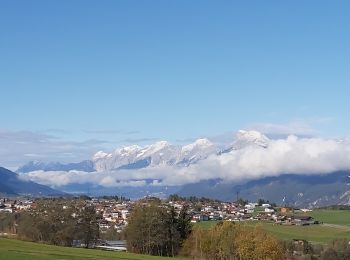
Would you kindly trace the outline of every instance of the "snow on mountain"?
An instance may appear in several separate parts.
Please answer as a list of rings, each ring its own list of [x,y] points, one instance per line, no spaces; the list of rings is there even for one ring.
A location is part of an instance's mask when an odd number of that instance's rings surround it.
[[[146,146],[132,145],[119,148],[110,153],[102,151],[97,152],[93,157],[91,161],[89,160],[78,163],[64,164],[56,162],[51,163],[35,162],[31,162],[19,168],[17,172],[28,172],[40,170],[47,171],[61,171],[78,170],[90,172],[95,170],[99,172],[122,169],[139,169],[147,167],[152,167],[164,165],[175,165],[181,167],[185,167],[207,158],[212,155],[220,156],[220,154],[244,148],[252,145],[266,148],[270,140],[260,132],[240,130],[236,134],[232,143],[227,145],[228,149],[223,151],[215,144],[205,137],[197,140],[192,143],[183,146],[177,145],[173,145],[166,141],[160,141]]]
[[[259,132],[255,131],[249,131],[242,130],[238,131],[230,148],[225,151],[218,152],[220,149],[212,142],[206,138],[201,138],[190,144],[180,146],[172,145],[166,141],[162,141],[143,147],[137,146],[135,145],[115,150],[113,153],[106,153],[102,151],[99,152],[94,155],[93,160],[97,171],[102,171],[120,169],[134,169],[160,165],[168,165],[187,166],[204,159],[211,155],[217,155],[234,150],[241,149],[251,145],[256,145],[265,148],[267,147],[270,140],[266,136]]]
[[[165,141],[161,141],[154,144],[148,146],[141,150],[142,151],[138,154],[137,159],[144,159],[149,158],[150,160],[150,164],[153,165],[173,165],[176,161],[176,159],[179,153],[179,147],[172,145],[169,143]]]
[[[207,139],[198,139],[193,143],[183,146],[179,146],[173,145],[165,141],[161,141],[144,147],[135,146],[125,147],[116,150],[112,153],[106,153],[101,151],[95,154],[93,158],[96,170],[99,171],[112,170],[121,168],[125,169],[127,165],[132,165],[132,169],[138,168],[137,164],[141,168],[149,166],[166,165],[188,165],[197,161],[208,157],[209,155],[217,153],[217,147]]]
[[[178,159],[178,164],[183,164],[187,165],[198,161],[206,158],[210,155],[218,153],[218,149],[212,142],[205,138],[201,139],[198,139],[193,143],[186,145],[181,148],[181,153],[179,158]]]
[[[252,145],[256,145],[264,148],[268,147],[268,146],[270,139],[263,134],[257,131],[252,131],[254,130],[249,131],[243,130],[239,130],[236,134],[236,138],[233,144],[233,148],[237,150],[237,149],[241,149],[248,146]]]
[[[102,171],[116,169],[124,165],[130,164],[135,162],[135,159],[142,148],[141,147],[136,145],[132,145],[132,146],[125,147],[118,149],[111,153],[106,153],[102,151],[100,151],[94,155],[92,160],[93,160],[95,167],[96,171]]]

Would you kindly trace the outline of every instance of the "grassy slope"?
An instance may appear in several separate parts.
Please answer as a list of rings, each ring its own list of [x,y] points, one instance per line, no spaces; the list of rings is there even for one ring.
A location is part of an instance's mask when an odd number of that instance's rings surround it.
[[[0,238],[0,260],[18,260],[22,259],[31,260],[57,259],[64,260],[77,260],[81,259],[88,260],[106,260],[111,259],[134,260],[162,260],[170,258],[141,255],[134,254],[122,252],[111,252],[98,250],[74,248],[60,247],[16,240]]]
[[[273,223],[263,222],[250,221],[244,222],[240,222],[244,225],[252,227],[256,226],[260,226],[274,236],[279,239],[303,239],[314,242],[328,242],[334,239],[339,238],[346,238],[350,239],[350,211],[336,210],[317,210],[309,213],[309,215],[313,216],[317,220],[321,221],[325,223],[324,225],[300,226],[289,226],[273,225]],[[201,222],[197,224],[205,228],[210,228],[218,222],[212,221],[206,222]]]

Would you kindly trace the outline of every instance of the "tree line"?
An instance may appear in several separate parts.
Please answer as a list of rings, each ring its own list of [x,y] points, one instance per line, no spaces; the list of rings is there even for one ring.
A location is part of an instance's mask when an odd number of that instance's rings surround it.
[[[212,203],[216,202],[217,203],[221,203],[222,201],[215,199],[208,198],[204,197],[198,197],[194,196],[184,197],[180,196],[177,194],[171,194],[173,195],[169,195],[168,200],[171,201],[178,201],[194,203],[199,203],[197,202],[206,203]]]
[[[86,204],[84,201],[67,203],[67,200],[48,200],[45,199],[37,201],[35,210],[27,211],[14,214],[3,214],[0,218],[0,228],[5,231],[7,230],[15,234],[21,239],[37,242],[41,242],[55,245],[66,246],[72,246],[74,241],[77,240],[81,241],[86,247],[91,247],[99,237],[99,232],[98,219],[100,218],[96,213],[94,206]]]

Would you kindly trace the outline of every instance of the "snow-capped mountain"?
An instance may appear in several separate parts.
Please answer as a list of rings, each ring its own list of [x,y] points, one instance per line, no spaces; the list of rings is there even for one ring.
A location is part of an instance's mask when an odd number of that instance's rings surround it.
[[[204,139],[199,139],[197,140],[193,143],[186,145],[181,148],[181,153],[178,159],[177,165],[178,164],[188,165],[190,164],[198,162],[200,160],[205,159],[209,156],[218,153],[218,147],[212,143],[209,139],[203,138]]]
[[[251,145],[254,145],[266,148],[270,140],[264,135],[256,131],[251,131],[239,130],[233,139],[233,142],[226,151],[220,151],[219,147],[206,138],[199,139],[192,143],[182,146],[173,145],[165,141],[161,141],[144,147],[134,145],[118,149],[111,153],[107,153],[102,151],[97,152],[93,157],[94,166],[97,171],[101,171],[121,169],[136,169],[150,166],[165,165],[170,165],[187,166],[195,163],[201,160],[205,159],[211,155],[219,155],[222,153],[244,148]]]
[[[226,148],[220,151],[219,154],[223,154],[228,153],[234,150],[239,150],[245,148],[249,146],[255,146],[263,148],[267,148],[269,144],[270,140],[268,137],[261,133],[257,131],[251,130],[250,131],[244,130],[239,130],[235,135],[234,140],[230,145],[226,146]]]
[[[102,151],[97,152],[93,157],[92,160],[94,162],[95,168],[98,171],[102,171],[116,169],[124,165],[127,165],[135,162],[134,157],[135,159],[137,155],[141,149],[141,147],[137,145],[131,145],[133,146],[124,147],[120,149],[118,149],[111,153],[107,153]]]
[[[236,133],[236,137],[232,147],[235,149],[241,149],[250,145],[254,145],[259,146],[264,148],[268,147],[268,146],[270,139],[266,136],[260,132],[251,130],[251,131],[240,130]]]
[[[183,146],[170,144],[168,141],[161,141],[142,147],[138,145],[133,145],[119,148],[111,152],[100,151],[95,154],[91,160],[87,160],[77,163],[64,164],[57,162],[52,162],[46,163],[38,161],[33,161],[24,165],[17,170],[18,173],[24,173],[41,170],[44,171],[69,171],[73,170],[89,172],[97,171],[99,172],[122,169],[139,169],[147,167],[154,167],[164,165],[175,165],[181,167],[185,167],[212,156],[220,156],[220,154],[244,148],[251,145],[266,148],[270,140],[264,135],[256,131],[250,131],[240,130],[233,136],[231,144],[226,145],[227,149],[221,150],[218,145],[206,138],[202,138],[197,140],[192,143]]]
[[[125,147],[118,149],[111,153],[107,153],[102,151],[96,153],[93,157],[94,166],[97,171],[102,171],[120,169],[132,169],[143,168],[148,166],[169,165],[179,165],[186,166],[199,160],[207,158],[210,154],[216,154],[218,151],[217,147],[207,139],[198,139],[193,143],[183,146],[179,146],[173,145],[165,141],[161,141],[144,147],[136,146],[136,145]]]
[[[122,194],[129,197],[138,197],[156,192],[164,194],[176,193],[186,196],[206,196],[230,201],[239,191],[242,197],[253,201],[262,198],[277,202],[286,196],[295,206],[318,206],[336,204],[350,204],[350,164],[346,163],[350,157],[350,139],[325,139],[290,136],[285,139],[269,138],[260,132],[240,130],[232,136],[232,141],[216,143],[208,139],[203,138],[186,145],[173,145],[166,141],[161,141],[145,146],[133,145],[116,149],[111,152],[99,151],[89,160],[78,163],[69,164],[32,162],[18,169],[19,173],[30,173],[22,175],[27,179],[43,184],[52,183],[60,187],[67,192],[85,192],[89,190],[99,194]],[[230,178],[233,174],[242,179]],[[289,158],[295,159],[293,163],[289,163]],[[309,162],[313,166],[310,173]],[[277,154],[276,159],[271,158]],[[131,170],[127,172],[118,170]],[[77,173],[72,170],[81,171]],[[140,170],[144,168],[149,170]]]

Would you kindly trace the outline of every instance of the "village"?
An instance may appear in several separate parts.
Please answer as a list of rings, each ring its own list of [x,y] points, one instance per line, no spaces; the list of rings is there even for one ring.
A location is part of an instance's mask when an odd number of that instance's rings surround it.
[[[307,215],[310,209],[299,209],[288,207],[278,207],[269,203],[257,203],[247,202],[243,203],[235,202],[222,202],[207,200],[195,202],[187,200],[181,200],[177,201],[171,200],[163,200],[161,205],[174,207],[175,212],[179,213],[186,204],[192,218],[191,222],[194,223],[209,221],[232,221],[236,222],[251,221],[263,221],[272,222],[277,225],[296,225],[300,226],[318,224],[318,221]],[[96,208],[96,213],[100,216],[99,223],[100,232],[103,234],[109,230],[114,230],[120,234],[128,224],[128,218],[134,207],[137,203],[142,203],[146,205],[153,202],[151,200],[159,200],[156,198],[144,198],[136,201],[115,199],[114,197],[107,198],[84,198],[86,205],[92,205]],[[38,199],[25,199],[21,198],[15,199],[1,198],[0,203],[0,213],[7,213],[14,214],[23,211],[35,211]],[[63,200],[62,209],[66,209],[75,199],[68,198]]]

